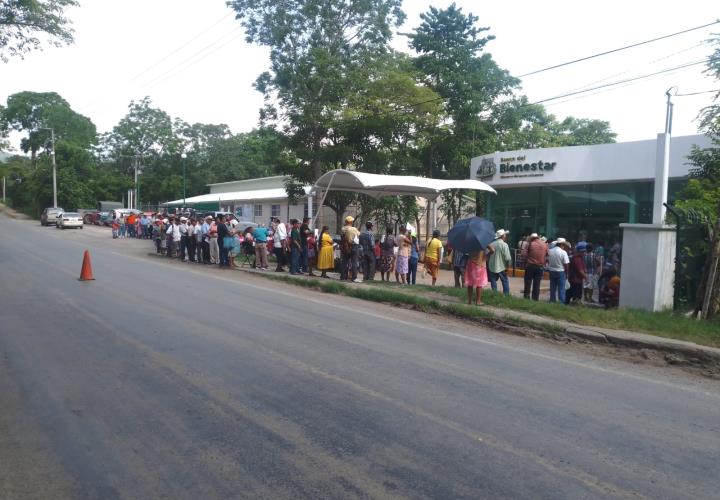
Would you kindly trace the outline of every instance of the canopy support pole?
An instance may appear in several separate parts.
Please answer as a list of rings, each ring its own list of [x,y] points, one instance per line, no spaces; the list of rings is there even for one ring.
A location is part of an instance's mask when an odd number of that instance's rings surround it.
[[[315,228],[315,224],[318,217],[324,205],[325,200],[328,193],[335,177],[335,173],[333,173],[323,194],[322,198],[320,202],[316,208],[316,212],[312,220],[312,227]]]

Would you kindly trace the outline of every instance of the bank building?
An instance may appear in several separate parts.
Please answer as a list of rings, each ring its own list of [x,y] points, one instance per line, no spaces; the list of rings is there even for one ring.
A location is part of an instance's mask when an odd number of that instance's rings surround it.
[[[520,238],[534,232],[545,235],[550,239],[560,236],[576,242],[580,233],[586,233],[589,241],[609,244],[622,238],[620,223],[649,224],[652,219],[654,182],[658,161],[662,161],[663,150],[658,151],[657,141],[653,139],[637,141],[596,145],[546,148],[498,152],[473,158],[470,167],[470,178],[482,180],[497,190],[498,195],[485,194],[486,217],[511,232],[510,241],[514,247]],[[711,147],[711,140],[703,135],[672,137],[670,149],[670,171],[668,201],[671,205],[691,169],[688,158],[694,145],[702,148]]]

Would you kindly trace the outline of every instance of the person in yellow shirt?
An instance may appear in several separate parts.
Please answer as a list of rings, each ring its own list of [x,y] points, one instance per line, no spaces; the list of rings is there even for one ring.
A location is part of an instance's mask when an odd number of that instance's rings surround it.
[[[439,230],[433,230],[433,236],[426,244],[424,264],[426,271],[432,276],[432,285],[435,286],[438,276],[440,259],[442,258],[443,245],[439,238],[440,234]]]
[[[321,232],[319,239],[319,253],[317,267],[321,272],[321,277],[328,278],[327,273],[328,270],[333,270],[335,266],[334,257],[334,242],[332,238],[328,233],[329,230],[327,226],[323,226]]]

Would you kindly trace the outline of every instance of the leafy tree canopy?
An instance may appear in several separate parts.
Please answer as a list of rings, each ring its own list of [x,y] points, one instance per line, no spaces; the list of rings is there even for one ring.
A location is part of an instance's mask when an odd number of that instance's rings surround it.
[[[26,132],[27,136],[21,140],[21,150],[26,153],[30,152],[34,161],[38,151],[49,148],[50,132],[47,128],[53,128],[56,142],[67,142],[86,149],[96,142],[96,128],[90,119],[72,110],[68,102],[55,92],[40,93],[25,91],[8,96],[7,105],[2,111],[2,121],[9,130]]]
[[[0,60],[7,62],[10,57],[22,57],[28,52],[42,48],[43,41],[52,46],[59,46],[73,42],[73,31],[70,27],[70,22],[64,15],[65,10],[70,7],[79,5],[76,0],[6,0],[0,3]]]

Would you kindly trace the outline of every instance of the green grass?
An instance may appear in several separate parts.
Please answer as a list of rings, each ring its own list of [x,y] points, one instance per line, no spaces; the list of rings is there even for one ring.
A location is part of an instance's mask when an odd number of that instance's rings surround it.
[[[688,341],[712,347],[720,347],[720,321],[700,321],[670,312],[654,313],[640,310],[620,309],[607,310],[579,305],[574,306],[545,302],[538,302],[491,292],[486,290],[483,294],[483,302],[491,306],[511,310],[520,311],[558,320],[566,321],[580,325],[593,326],[610,329],[625,330],[646,333],[662,337]],[[391,283],[372,281],[379,289],[394,288],[405,290],[397,293],[420,294],[433,292],[463,301],[467,300],[467,289],[439,286],[417,285],[403,288]]]
[[[421,311],[445,314],[485,324],[496,326],[500,323],[507,326],[530,328],[551,333],[561,333],[562,329],[544,323],[518,318],[508,317],[500,319],[490,312],[479,307],[456,303],[447,303],[421,296],[383,288],[365,288],[349,286],[337,281],[327,281],[312,279],[299,279],[281,275],[265,275],[266,278],[320,291],[324,293],[338,294],[369,301],[395,305],[408,306]]]

